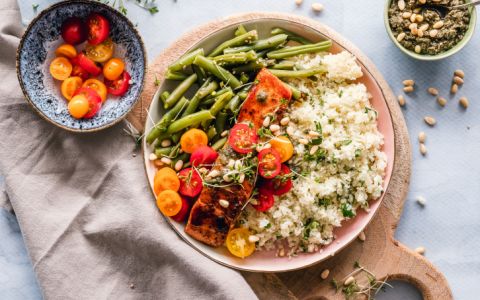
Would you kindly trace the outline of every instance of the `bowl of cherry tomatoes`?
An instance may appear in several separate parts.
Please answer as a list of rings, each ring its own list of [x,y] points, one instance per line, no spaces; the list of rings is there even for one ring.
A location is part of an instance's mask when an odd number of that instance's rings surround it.
[[[146,69],[146,57],[143,42],[134,25],[123,15],[109,6],[96,1],[75,0],[57,3],[41,12],[30,24],[24,34],[17,51],[17,75],[22,89],[28,102],[43,118],[56,125],[69,131],[82,132],[95,131],[112,126],[125,117],[139,99],[143,86]]]

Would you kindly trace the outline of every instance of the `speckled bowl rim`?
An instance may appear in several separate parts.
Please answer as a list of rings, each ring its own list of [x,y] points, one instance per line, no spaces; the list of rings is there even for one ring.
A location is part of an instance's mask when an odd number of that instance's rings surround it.
[[[436,55],[426,55],[418,54],[405,48],[398,42],[394,36],[389,23],[388,12],[390,6],[393,0],[387,0],[384,11],[384,22],[386,30],[388,35],[392,41],[402,52],[411,57],[419,60],[426,61],[434,61],[443,59],[455,54],[461,50],[471,39],[474,33],[476,25],[476,10],[475,5],[469,8],[471,16],[470,18],[469,27],[466,32],[464,38],[453,47],[447,51]],[[465,1],[471,2],[471,0],[467,0]]]
[[[69,0],[56,3],[42,10],[29,24],[23,34],[16,52],[16,68],[17,76],[20,86],[25,97],[32,108],[44,119],[50,123],[67,131],[81,133],[96,132],[114,126],[125,118],[135,106],[139,100],[143,91],[147,70],[148,63],[146,55],[146,51],[142,37],[131,21],[125,16],[112,7],[100,2],[85,0]],[[71,4],[80,4],[93,5],[110,11],[118,16],[126,22],[129,27],[130,27],[137,38],[141,46],[144,63],[143,78],[137,95],[129,108],[125,112],[124,114],[105,124],[100,126],[88,129],[78,129],[69,127],[58,123],[54,121],[46,115],[45,115],[43,111],[36,107],[35,103],[30,99],[20,73],[20,53],[23,48],[26,37],[35,23],[42,18],[48,13],[54,9]]]

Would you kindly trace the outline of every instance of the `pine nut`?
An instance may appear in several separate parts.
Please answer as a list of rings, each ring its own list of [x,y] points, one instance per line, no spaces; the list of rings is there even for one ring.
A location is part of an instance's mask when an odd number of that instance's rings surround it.
[[[235,164],[235,160],[233,159],[229,159],[229,161],[227,165],[227,168],[232,169],[233,169]]]
[[[416,27],[411,30],[412,35],[418,35],[418,31],[419,31]]]
[[[364,232],[363,231],[358,235],[358,239],[363,242],[366,240],[366,236]]]
[[[167,139],[161,141],[161,146],[164,147],[169,147],[171,144],[171,140]]]
[[[294,130],[293,127],[287,127],[287,131],[286,129],[288,135],[293,135],[294,134]]]
[[[180,171],[182,168],[184,163],[183,160],[179,160],[174,164],[176,165],[174,167],[176,171]]]
[[[309,131],[308,135],[311,137],[316,138],[314,137],[319,137],[320,135],[320,133],[315,131]]]
[[[263,127],[268,127],[270,124],[270,118],[268,115],[263,121]]]
[[[418,8],[416,8],[412,11],[417,14],[420,13],[421,9],[417,7]]]
[[[222,132],[221,135],[223,137],[224,137],[228,135],[228,130],[226,130]]]
[[[439,92],[438,91],[436,88],[431,87],[427,89],[428,93],[429,93],[434,96],[437,96]]]
[[[421,51],[422,50],[420,45],[416,45],[414,49],[415,52],[419,54]]]
[[[424,206],[426,205],[426,199],[422,196],[417,196],[416,198],[416,202],[423,207]]]
[[[424,35],[424,34],[423,30],[419,29],[417,32],[418,37],[423,37]]]
[[[404,0],[398,0],[398,3],[397,4],[399,9],[403,11],[404,10],[406,5]]]
[[[269,126],[270,131],[275,132],[279,130],[280,130],[280,126],[276,124],[272,124],[271,126],[270,124],[270,128]]]
[[[418,23],[423,22],[424,18],[423,15],[419,14],[417,15],[416,16],[416,20]]]
[[[465,97],[461,97],[459,100],[460,105],[465,109],[467,109],[469,105],[469,102],[467,98]]]
[[[442,26],[443,28],[444,22],[440,20],[440,21],[437,22],[433,24],[433,28],[436,29],[440,29]]]
[[[172,163],[170,162],[172,162],[170,158],[166,157],[162,157],[161,160],[163,163],[168,165]]]
[[[424,31],[428,30],[429,26],[429,24],[423,24],[419,29],[423,31]]]
[[[220,205],[221,206],[225,208],[228,208],[229,204],[229,202],[227,200],[221,199],[218,201]]]
[[[427,153],[427,149],[426,146],[422,143],[420,143],[420,147],[419,148],[420,152],[424,157]]]
[[[415,23],[411,23],[409,26],[409,29],[412,30],[418,28],[417,26],[419,26]]]
[[[438,98],[437,96],[437,101],[439,105],[443,107],[447,104],[447,100],[443,97],[439,96]]]
[[[458,76],[454,76],[453,81],[454,83],[458,85],[462,85],[464,84],[464,80],[460,77]]]
[[[210,171],[206,168],[204,167],[200,167],[202,168],[198,169],[198,172],[201,174],[206,174]]]
[[[426,251],[424,247],[420,246],[422,247],[417,247],[414,251],[419,254],[422,255],[424,255]]]
[[[458,85],[455,83],[454,82],[451,86],[450,93],[452,94],[456,94],[458,91]]]
[[[402,17],[405,19],[409,19],[411,17],[412,13],[410,12],[403,12]]]
[[[281,119],[280,122],[281,125],[284,126],[288,125],[290,121],[289,117],[285,117]]]
[[[232,178],[227,174],[226,173],[223,177],[223,180],[226,182],[231,182],[232,180]]]
[[[155,153],[150,153],[149,158],[150,161],[153,161],[159,158],[157,156]]]
[[[303,2],[303,0],[295,0],[295,4],[298,6],[300,6]]]
[[[399,95],[398,98],[398,102],[400,106],[404,106],[406,102],[406,101],[403,95]]]
[[[317,13],[321,12],[324,8],[324,5],[320,3],[313,3],[312,6],[312,10]]]
[[[429,33],[430,37],[434,38],[435,37],[437,36],[438,32],[438,30],[436,29],[432,29]]]
[[[324,279],[328,278],[330,272],[329,269],[324,269],[321,273],[321,279],[326,280]]]
[[[437,123],[436,122],[435,118],[434,118],[430,116],[425,116],[424,119],[425,123],[429,125],[429,126],[433,126]]]
[[[308,144],[308,140],[303,138],[302,138],[298,140],[299,142],[300,143],[304,145],[307,145]]]
[[[426,2],[426,0],[419,0],[420,5],[421,4],[425,4]]]
[[[404,86],[413,86],[415,85],[415,81],[411,79],[406,79],[408,80],[405,80],[402,82]]]
[[[164,165],[163,161],[162,163],[160,159],[157,159],[153,161],[154,165],[158,168],[160,168],[164,166]]]
[[[208,173],[207,177],[212,178],[218,177],[220,175],[220,171],[218,170],[214,170],[210,171],[210,173]]]
[[[419,131],[418,138],[418,139],[420,143],[424,143],[426,139],[426,133],[422,131],[420,133]]]
[[[351,276],[347,278],[344,283],[344,286],[348,286],[353,283],[355,282],[355,278],[352,276]]]
[[[281,257],[285,256],[285,252],[284,248],[281,248],[278,253],[278,256]]]
[[[409,93],[414,91],[414,87],[412,86],[405,86],[403,89],[404,92]]]
[[[239,176],[239,178],[238,183],[242,184],[244,182],[245,178],[245,174],[243,173],[242,172]]]
[[[412,23],[415,22],[416,18],[417,15],[414,13],[410,16],[410,20]]]
[[[463,71],[459,69],[458,69],[454,71],[454,75],[459,77],[463,79],[465,75]]]
[[[243,167],[242,162],[241,160],[236,160],[235,163],[234,168],[235,170],[239,170]]]
[[[309,153],[311,155],[315,154],[318,150],[319,149],[318,145],[314,145],[310,150]]]
[[[404,32],[400,32],[402,33],[398,34],[397,38],[396,38],[399,43],[401,41],[405,38],[406,34],[405,32]]]
[[[250,235],[248,239],[249,239],[249,242],[254,243],[258,241],[259,241],[260,238],[258,236],[254,235]]]

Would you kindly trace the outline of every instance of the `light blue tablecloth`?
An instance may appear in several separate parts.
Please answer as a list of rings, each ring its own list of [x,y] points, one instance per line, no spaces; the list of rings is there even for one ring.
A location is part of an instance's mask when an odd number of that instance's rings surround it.
[[[477,285],[480,281],[480,202],[478,198],[480,194],[480,157],[480,121],[479,117],[480,101],[477,90],[480,79],[480,63],[477,55],[480,44],[480,37],[474,36],[469,45],[455,56],[439,62],[421,62],[408,58],[397,49],[387,37],[383,23],[384,1],[376,0],[322,0],[326,10],[319,14],[312,13],[310,6],[314,1],[305,1],[301,7],[297,7],[293,0],[225,0],[221,1],[209,0],[156,0],[160,12],[153,16],[130,2],[126,3],[130,19],[137,24],[146,44],[149,59],[153,59],[159,52],[186,31],[215,18],[248,11],[278,11],[304,15],[329,25],[359,46],[376,64],[396,94],[401,93],[402,80],[409,78],[416,79],[417,89],[415,93],[406,97],[408,103],[404,111],[410,133],[413,150],[413,172],[411,180],[410,191],[396,236],[401,242],[413,248],[423,246],[427,249],[426,256],[443,271],[449,281],[456,299],[478,299]],[[0,299],[38,299],[40,295],[22,245],[18,227],[13,217],[5,212],[0,212]],[[462,68],[466,74],[465,84],[454,98],[448,92],[453,70]],[[46,7],[47,0],[18,0],[25,24],[34,14],[32,3],[39,4],[38,11]],[[417,293],[401,285],[396,285],[396,292],[383,295],[382,299],[411,299],[419,297]],[[440,108],[426,90],[430,86],[437,88],[450,101],[444,109]],[[423,158],[418,151],[417,135],[419,131],[426,131],[428,154]],[[433,128],[428,127],[422,120],[425,115],[433,115],[439,123]],[[470,107],[466,111],[459,107],[458,98],[464,95],[470,98]],[[414,200],[420,194],[428,200],[425,208],[420,207]]]

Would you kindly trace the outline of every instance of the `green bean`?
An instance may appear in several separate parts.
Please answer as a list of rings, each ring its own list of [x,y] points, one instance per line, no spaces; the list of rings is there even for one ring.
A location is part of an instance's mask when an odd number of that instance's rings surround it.
[[[220,111],[217,115],[215,121],[215,128],[218,135],[220,135],[225,129],[227,123],[228,115],[225,111]]]
[[[247,31],[243,25],[239,25],[234,34],[235,36],[239,36],[243,34],[247,33]]]
[[[209,109],[209,107],[215,103],[215,98],[208,98],[210,99],[205,99],[200,105],[201,108],[204,109]]]
[[[184,132],[181,131],[177,132],[171,135],[171,139],[173,143],[177,143],[179,142],[181,137],[183,133]]]
[[[249,61],[252,61],[258,58],[257,57],[255,51],[251,50],[247,52],[242,52],[226,54],[216,56],[211,59],[220,65],[237,64],[243,64]]]
[[[273,69],[290,70],[294,69],[295,65],[295,62],[286,60],[282,61],[280,61],[280,62],[270,67]]]
[[[180,72],[174,72],[168,69],[165,75],[165,78],[171,80],[184,80],[186,79],[188,75]]]
[[[216,128],[214,126],[210,126],[207,131],[207,136],[209,141],[211,141],[217,134]]]
[[[187,167],[186,164],[188,162],[189,162],[190,155],[187,153],[183,153],[179,155],[178,155],[174,160],[172,164],[174,167],[178,161],[181,160],[184,162],[183,167]]]
[[[235,88],[241,85],[241,82],[233,75],[228,71],[220,66],[219,67],[216,63],[209,59],[203,56],[197,56],[194,61],[193,63],[204,69],[223,81],[227,84],[233,88]]]
[[[327,50],[331,47],[332,44],[331,41],[326,41],[320,43],[302,46],[298,46],[285,48],[280,50],[274,51],[267,53],[267,57],[271,58],[280,59],[295,56],[300,54],[311,53],[319,52]],[[296,48],[298,47],[306,47],[304,48]]]
[[[201,100],[205,97],[210,94],[218,88],[218,86],[217,82],[213,81],[210,80],[212,79],[208,79],[200,88],[195,94],[192,98],[188,106],[182,115],[182,117],[190,114],[196,111]]]
[[[233,68],[232,71],[235,74],[240,74],[244,72],[250,72],[258,70],[268,66],[268,61],[261,60],[257,60],[244,65]]]
[[[216,56],[222,53],[224,49],[228,48],[242,45],[250,43],[257,40],[258,38],[258,34],[256,30],[253,30],[238,36],[230,40],[228,40],[224,42],[215,48],[208,56],[211,57]]]
[[[215,98],[229,91],[231,91],[231,88],[229,87],[225,87],[220,90],[212,92],[212,93],[205,98],[205,101],[207,101]]]
[[[169,97],[170,93],[168,91],[164,91],[164,92],[160,94],[160,100],[163,102],[161,103],[165,103],[166,99]]]
[[[240,81],[245,84],[248,83],[248,82],[250,78],[246,73],[242,73],[240,76]]]
[[[204,70],[201,68],[195,65],[192,65],[192,69],[193,71],[197,76],[197,82],[200,86],[206,81],[207,77]]]
[[[319,67],[315,68],[302,70],[281,70],[269,69],[270,72],[274,75],[278,77],[309,77],[317,74],[321,74],[326,72],[326,68],[324,67]]]
[[[193,84],[196,80],[197,79],[197,75],[196,74],[192,74],[186,79],[182,82],[173,90],[169,96],[165,101],[164,108],[167,109],[173,106],[185,93]]]
[[[245,87],[232,98],[225,108],[228,111],[233,114],[235,114],[240,105],[243,100],[245,100],[248,95],[248,91],[250,88],[250,86],[246,87]]]
[[[164,114],[160,121],[157,123],[155,125],[152,129],[147,136],[146,140],[149,145],[163,133],[166,132],[167,129],[171,122],[181,111],[188,101],[185,97],[181,97],[183,98],[179,101],[177,103],[174,107]]]
[[[193,51],[184,55],[168,67],[169,70],[174,71],[181,71],[186,66],[191,65],[193,61],[197,55],[204,55],[204,50],[201,48]]]
[[[220,150],[225,144],[227,141],[227,137],[225,137],[215,142],[215,143],[210,147],[216,151]]]
[[[313,43],[309,40],[294,33],[281,28],[275,28],[271,30],[271,34],[274,35],[283,34],[287,34],[288,36],[288,40],[296,41],[297,42],[303,44],[309,44]]]
[[[168,156],[171,151],[174,148],[172,147],[168,147],[164,148],[155,148],[154,152],[157,157]]]
[[[178,156],[180,149],[180,144],[176,144],[176,145],[172,147],[172,149],[169,154],[168,157],[170,158],[174,158]]]
[[[202,110],[184,117],[180,119],[173,122],[168,128],[166,134],[170,135],[190,126],[193,126],[207,120],[215,118],[213,117],[209,110]]]
[[[276,47],[280,45],[285,42],[288,36],[284,34],[279,34],[263,40],[259,40],[251,45],[245,46],[228,48],[224,50],[224,54],[233,53],[244,52],[248,51],[253,50],[257,51],[266,49]]]
[[[282,53],[300,50],[310,49],[318,46],[331,43],[330,39],[313,44],[302,45],[294,46],[290,46],[284,47],[274,51],[270,51],[270,52],[277,53]]]
[[[210,109],[210,111],[211,115],[215,116],[221,111],[234,95],[232,91],[230,91],[217,97],[215,102]],[[206,120],[202,122],[202,127],[206,130],[209,125],[211,120]]]
[[[302,93],[301,92],[301,91],[289,84],[285,82],[283,83],[290,89],[292,93],[292,97],[295,99],[299,99],[300,98]]]

